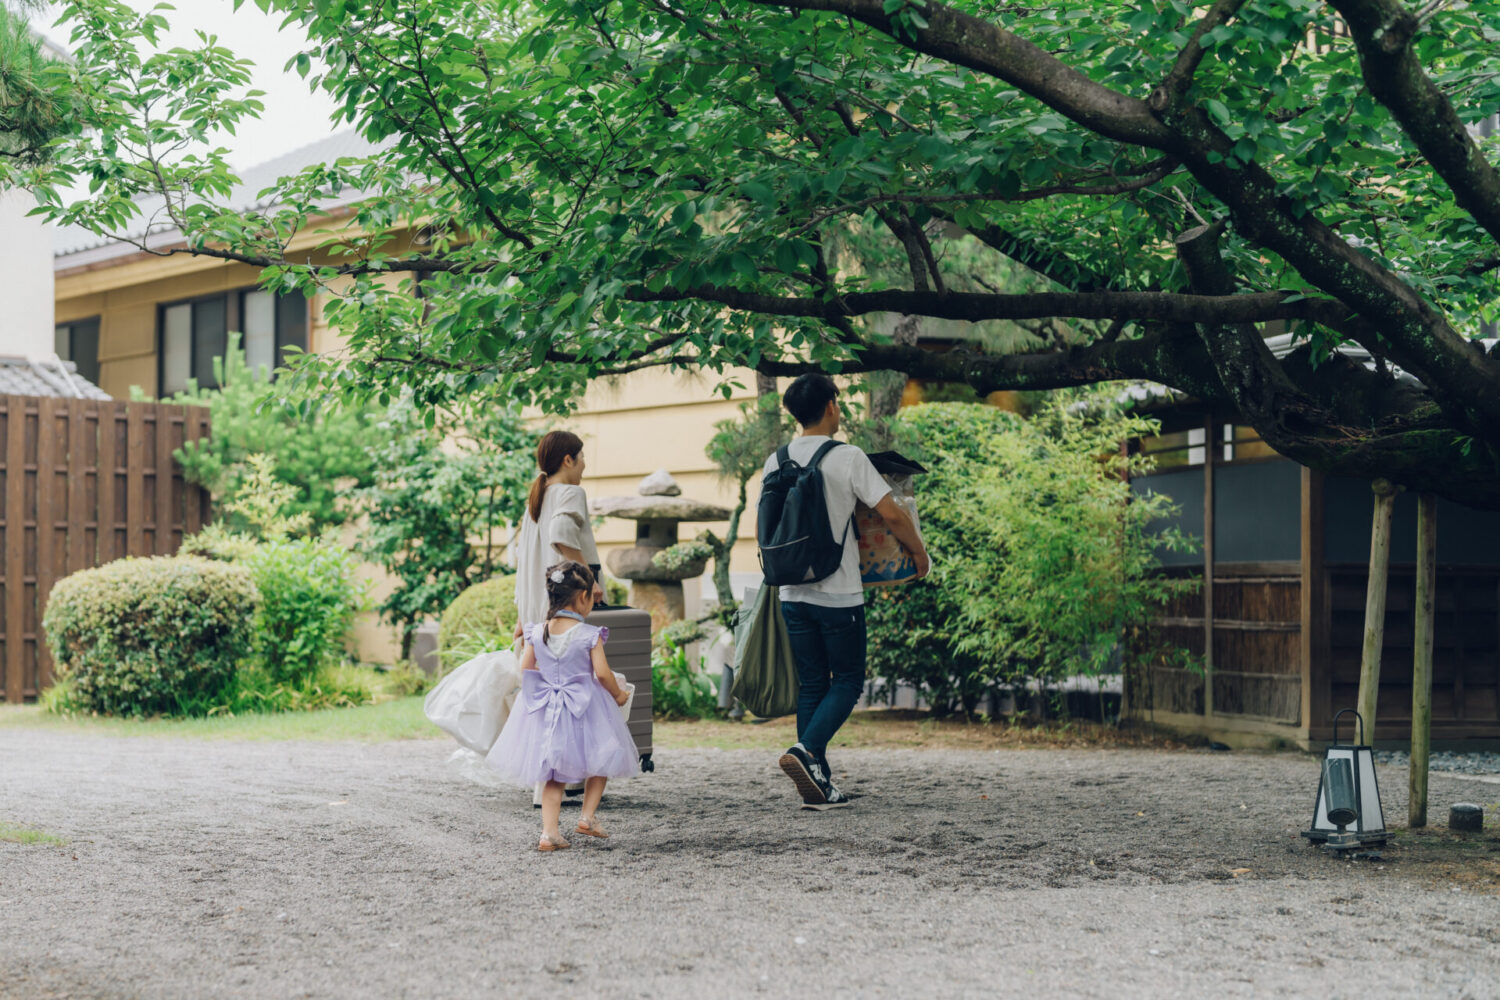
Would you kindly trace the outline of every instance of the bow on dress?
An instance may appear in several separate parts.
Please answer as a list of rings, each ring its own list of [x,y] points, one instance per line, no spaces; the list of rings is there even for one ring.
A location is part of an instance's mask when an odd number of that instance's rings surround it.
[[[544,712],[543,747],[543,761],[550,757],[553,746],[557,725],[565,711],[577,719],[583,716],[589,703],[594,683],[592,674],[577,674],[559,681],[549,678],[540,670],[526,672],[534,675],[535,679],[527,692],[527,713]]]

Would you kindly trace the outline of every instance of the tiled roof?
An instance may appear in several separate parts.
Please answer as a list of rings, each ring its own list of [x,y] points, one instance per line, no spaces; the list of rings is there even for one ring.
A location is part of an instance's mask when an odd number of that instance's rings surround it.
[[[382,147],[369,141],[351,128],[240,172],[240,182],[231,191],[226,203],[238,209],[264,208],[273,204],[273,198],[259,198],[260,193],[275,184],[280,178],[295,174],[310,165],[331,162],[344,157],[366,156]],[[54,240],[55,267],[66,268],[136,253],[137,247],[109,239],[81,226],[58,226]],[[158,216],[165,202],[158,196],[140,198],[141,214],[134,219],[128,236],[145,239],[151,245],[168,245],[182,240],[178,230]],[[351,190],[344,193],[336,204],[344,205],[359,201],[365,192]]]
[[[108,400],[112,398],[100,388],[78,374],[74,362],[53,360],[35,360],[22,357],[0,355],[0,395],[17,395]]]

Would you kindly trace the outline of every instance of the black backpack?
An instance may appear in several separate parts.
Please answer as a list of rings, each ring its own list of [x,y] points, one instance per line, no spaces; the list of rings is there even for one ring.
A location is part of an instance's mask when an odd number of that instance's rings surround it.
[[[758,508],[757,538],[761,565],[767,583],[773,586],[801,585],[815,582],[831,575],[840,568],[849,527],[845,527],[844,538],[836,539],[832,535],[820,465],[822,459],[840,443],[831,440],[821,446],[806,466],[799,465],[790,458],[788,445],[777,451],[778,467],[764,477]]]

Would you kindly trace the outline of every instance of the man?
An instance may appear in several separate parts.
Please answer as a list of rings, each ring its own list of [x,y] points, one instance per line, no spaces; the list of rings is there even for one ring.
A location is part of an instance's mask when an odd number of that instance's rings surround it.
[[[819,464],[833,539],[843,539],[843,559],[834,573],[808,584],[781,586],[779,594],[800,682],[797,716],[798,743],[788,749],[779,762],[800,793],[805,806],[822,809],[845,806],[849,800],[832,782],[825,749],[859,699],[866,677],[866,621],[856,533],[850,524],[857,500],[878,511],[895,537],[915,556],[918,579],[930,572],[930,561],[914,522],[890,497],[890,489],[861,449],[844,443],[830,450]],[[788,445],[789,460],[805,466],[841,427],[836,384],[826,375],[819,373],[798,376],[783,394],[783,404],[800,425],[801,433]],[[768,475],[780,466],[776,452],[764,464]]]

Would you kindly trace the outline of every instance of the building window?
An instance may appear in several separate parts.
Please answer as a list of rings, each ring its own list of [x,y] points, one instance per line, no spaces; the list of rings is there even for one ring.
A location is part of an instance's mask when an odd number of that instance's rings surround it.
[[[1152,456],[1155,460],[1156,471],[1203,465],[1206,459],[1205,428],[1200,426],[1179,431],[1167,432],[1160,435],[1142,438],[1140,442],[1140,452]]]
[[[1253,427],[1246,425],[1224,424],[1222,428],[1223,440],[1223,451],[1222,462],[1244,461],[1267,458],[1279,458],[1279,453],[1261,439],[1259,434]]]
[[[97,386],[100,374],[98,356],[100,321],[99,316],[57,325],[55,329],[55,353],[63,360],[73,362],[79,375]]]
[[[305,297],[297,293],[282,295],[259,289],[249,289],[161,306],[160,316],[159,359],[160,395],[164,396],[185,390],[192,379],[201,388],[217,388],[219,384],[214,372],[214,360],[223,356],[227,347],[229,330],[243,331],[242,345],[248,366],[270,373],[283,362],[286,347],[307,348],[307,305]]]

